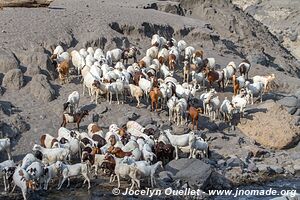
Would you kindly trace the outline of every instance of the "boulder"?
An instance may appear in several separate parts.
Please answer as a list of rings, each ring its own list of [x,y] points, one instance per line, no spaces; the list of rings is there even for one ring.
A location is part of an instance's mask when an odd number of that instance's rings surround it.
[[[200,160],[196,159],[192,159],[185,158],[177,160],[173,160],[166,165],[165,169],[175,175],[173,177],[174,180],[178,179],[184,182],[188,183],[189,186],[193,189],[200,189],[204,190],[208,188],[227,188],[231,185],[229,181],[221,175],[213,170],[213,169],[210,165],[205,163]]]
[[[172,175],[173,174],[168,171],[162,171],[158,174],[160,179],[165,182],[172,182],[173,180]]]
[[[153,122],[153,120],[151,116],[147,115],[143,115],[136,120],[140,125],[141,125],[145,127],[146,126],[149,124],[152,124]]]
[[[233,156],[229,158],[226,162],[226,166],[229,167],[242,167],[244,166],[244,162],[239,158],[235,156]]]
[[[42,70],[41,70],[40,66],[35,67],[31,66],[28,66],[26,71],[25,75],[31,76],[31,77],[38,74],[41,74]]]
[[[38,72],[42,72],[44,74],[48,77],[46,78],[53,79],[56,75],[55,68],[51,61],[50,60],[48,55],[43,52],[37,51],[16,51],[15,53],[18,58],[23,66],[27,67],[27,71],[26,71],[25,75],[32,76],[36,75]],[[39,71],[39,67],[41,70]]]
[[[273,170],[276,174],[281,174],[285,171],[284,170],[281,166],[274,165],[271,165],[270,167],[272,171]]]
[[[33,77],[29,84],[28,83],[29,92],[37,99],[44,102],[49,102],[55,99],[55,90],[53,89],[46,76],[41,74],[38,74],[34,76]]]
[[[258,112],[253,113],[251,114],[253,119],[249,120],[245,123],[240,123],[237,127],[245,134],[258,143],[266,147],[274,149],[285,149],[293,147],[295,143],[299,140],[299,127],[295,125],[294,117],[289,114],[285,108],[279,105],[272,101],[268,101],[261,104],[257,107]]]
[[[20,133],[22,133],[28,131],[30,129],[30,125],[27,123],[26,122],[22,116],[18,114],[17,115],[13,117],[12,122],[13,125],[15,125],[13,126],[17,128]]]
[[[20,89],[23,85],[24,84],[23,75],[22,71],[19,69],[10,69],[5,75],[3,81],[3,86],[8,89],[16,90]]]
[[[297,41],[298,36],[298,32],[297,31],[293,31],[293,32],[289,34],[289,39],[293,42]]]
[[[293,169],[294,169],[296,173],[300,173],[300,159],[298,159],[293,162],[294,164],[293,165]]]
[[[267,58],[264,54],[260,53],[261,54],[254,54],[247,56],[247,60],[251,61],[249,62],[251,63],[260,64],[266,66],[270,65],[269,64],[269,60]]]
[[[14,56],[12,52],[2,49],[0,49],[0,73],[4,73],[4,74],[8,72],[9,70],[13,69],[17,69],[19,65],[18,62]]]
[[[297,105],[297,97],[295,96],[287,96],[289,97],[285,97],[278,101],[278,103],[286,107],[296,107]]]

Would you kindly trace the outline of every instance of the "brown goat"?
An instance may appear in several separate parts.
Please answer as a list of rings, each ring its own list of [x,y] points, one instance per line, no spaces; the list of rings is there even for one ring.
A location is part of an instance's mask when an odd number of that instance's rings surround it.
[[[107,152],[108,152],[114,155],[118,158],[124,158],[126,156],[130,156],[133,154],[130,152],[124,152],[121,148],[117,147],[114,147],[112,146],[108,148]]]
[[[234,95],[235,97],[238,93],[240,89],[239,83],[236,77],[236,75],[233,75],[232,77],[233,85],[233,89]]]
[[[157,112],[158,106],[158,99],[161,95],[161,93],[158,87],[154,87],[150,92],[149,94],[151,101],[151,111],[154,111],[154,103],[155,105],[155,109]]]
[[[194,56],[197,57],[201,57],[199,58],[203,59],[203,53],[204,55],[203,50],[197,50],[196,52],[195,50]]]
[[[133,83],[138,86],[139,84],[140,77],[141,78],[146,78],[146,76],[141,72],[135,72],[133,76]]]
[[[64,113],[63,116],[63,122],[61,123],[61,127],[65,127],[67,123],[75,123],[77,124],[77,128],[79,131],[79,125],[84,116],[88,115],[88,111],[86,110],[83,111],[79,113],[72,114],[68,113]]]
[[[63,84],[67,82],[69,82],[69,61],[65,60],[59,64],[57,68],[57,70],[59,74],[59,78],[61,82],[61,84]]]
[[[191,117],[192,123],[192,127],[193,125],[192,129],[194,129],[194,126],[196,122],[196,128],[198,129],[199,114],[202,113],[202,109],[200,108],[196,108],[192,106],[190,106],[188,110],[189,116]]]
[[[210,87],[211,87],[213,82],[217,82],[219,86],[220,89],[222,85],[223,92],[224,90],[224,71],[214,71],[210,70],[206,67],[205,69],[204,67],[204,72],[209,83]]]
[[[168,56],[169,70],[174,71],[176,66],[176,56],[173,54],[171,54]]]

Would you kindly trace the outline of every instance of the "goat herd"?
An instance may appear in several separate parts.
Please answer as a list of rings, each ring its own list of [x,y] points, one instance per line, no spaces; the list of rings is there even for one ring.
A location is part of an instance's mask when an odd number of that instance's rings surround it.
[[[125,103],[127,94],[137,100],[137,107],[140,107],[140,99],[144,97],[146,103],[150,97],[152,111],[157,110],[160,103],[161,109],[168,109],[169,120],[178,124],[186,123],[188,114],[192,120],[193,130],[195,123],[197,128],[200,113],[207,115],[214,121],[218,116],[230,123],[235,109],[242,115],[247,104],[253,103],[253,96],[258,94],[262,101],[262,94],[268,91],[270,83],[275,79],[274,74],[267,76],[255,76],[251,84],[248,78],[248,73],[252,65],[246,60],[236,66],[234,62],[230,62],[224,69],[220,70],[215,69],[215,58],[203,58],[203,51],[187,45],[185,41],[181,40],[177,42],[174,38],[168,41],[156,34],[152,36],[151,46],[146,52],[146,56],[138,61],[137,57],[138,49],[134,47],[127,49],[113,49],[104,54],[103,50],[99,48],[95,50],[91,47],[79,51],[65,52],[61,46],[56,47],[51,58],[59,74],[59,78],[62,84],[68,83],[70,79],[69,71],[72,67],[82,76],[83,96],[87,87],[92,102],[98,103],[99,96],[106,95],[107,100],[111,105],[113,95],[116,95],[117,103]],[[84,183],[88,182],[88,190],[91,186],[90,180],[92,172],[97,176],[99,167],[104,174],[109,174],[111,183],[116,177],[120,188],[120,178],[131,179],[131,188],[140,188],[140,180],[145,179],[150,179],[152,188],[155,183],[155,174],[158,169],[174,158],[173,154],[175,151],[175,159],[179,159],[178,148],[186,148],[190,153],[189,157],[194,158],[201,152],[208,158],[210,153],[208,143],[192,131],[186,134],[175,135],[169,130],[161,131],[158,138],[153,138],[154,130],[145,128],[135,121],[129,121],[121,127],[111,124],[107,133],[95,123],[89,124],[87,132],[79,132],[80,122],[84,116],[89,115],[87,110],[78,110],[80,97],[79,92],[74,90],[69,96],[64,106],[63,121],[56,137],[46,134],[41,136],[39,144],[35,144],[33,148],[34,154],[28,153],[19,164],[12,162],[10,142],[8,138],[0,140],[0,151],[7,151],[9,160],[0,163],[0,174],[3,178],[5,191],[9,191],[12,183],[20,188],[25,199],[28,190],[42,189],[47,190],[49,182],[59,176],[58,190],[67,179],[69,187],[71,177],[84,176]],[[232,80],[234,94],[231,101],[226,98],[221,104],[216,91],[212,87],[214,83],[218,83],[220,90],[228,86],[230,80]],[[173,76],[175,71],[183,73],[183,84]],[[198,99],[203,105],[200,109],[192,106],[192,99]],[[69,130],[65,128],[67,123],[77,123],[77,130]],[[207,85],[209,89],[196,98],[196,92]],[[128,62],[132,57],[135,63],[128,66]],[[238,69],[241,76],[234,75]],[[179,63],[184,63],[181,71]]]

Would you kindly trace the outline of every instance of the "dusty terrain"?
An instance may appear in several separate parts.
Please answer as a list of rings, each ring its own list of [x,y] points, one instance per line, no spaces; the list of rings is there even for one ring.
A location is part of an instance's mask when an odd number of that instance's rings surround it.
[[[5,136],[13,138],[13,155],[15,160],[20,160],[39,141],[39,137],[45,133],[56,135],[62,120],[62,106],[71,92],[77,90],[82,94],[82,85],[73,72],[71,84],[60,86],[54,67],[48,58],[56,44],[60,44],[69,52],[74,49],[91,46],[103,48],[105,51],[117,47],[137,46],[141,51],[143,56],[150,45],[150,38],[156,32],[168,38],[184,39],[188,44],[204,50],[205,57],[215,57],[219,68],[225,67],[230,60],[239,63],[245,58],[249,59],[252,65],[249,76],[275,74],[276,78],[271,93],[264,95],[264,102],[247,107],[245,119],[236,119],[237,128],[233,130],[221,121],[209,122],[206,116],[200,117],[200,132],[205,134],[211,146],[212,156],[210,160],[203,160],[236,185],[251,182],[258,182],[275,177],[298,177],[300,169],[299,139],[300,103],[300,63],[264,25],[232,4],[221,0],[215,1],[196,0],[176,1],[121,0],[75,0],[56,0],[47,8],[4,8],[0,12],[0,132]],[[121,125],[130,120],[136,120],[145,126],[150,124],[160,130],[171,127],[178,135],[188,131],[189,126],[178,126],[168,123],[167,111],[151,112],[144,100],[141,109],[134,108],[136,104],[128,100],[124,105],[108,104],[104,100],[99,104],[90,103],[90,97],[86,96],[81,96],[80,105],[82,109],[88,109],[91,114],[81,123],[81,130],[86,130],[86,126],[94,120],[106,130],[111,123]],[[221,100],[232,97],[232,85],[219,94]],[[101,185],[98,181],[94,186],[96,191]],[[272,143],[273,140],[282,142],[279,146]],[[179,79],[182,74],[180,68],[176,75]],[[67,128],[75,128],[74,124],[68,124]],[[5,159],[5,155],[1,153],[1,162]],[[262,133],[260,137],[253,132]],[[274,108],[281,110],[275,113]],[[165,186],[162,179],[161,187]],[[254,123],[261,123],[257,127]],[[267,106],[271,103],[276,106]],[[20,69],[21,73],[14,69]],[[251,160],[247,160],[250,154]],[[243,165],[245,169],[239,169]],[[269,136],[272,140],[268,141]]]

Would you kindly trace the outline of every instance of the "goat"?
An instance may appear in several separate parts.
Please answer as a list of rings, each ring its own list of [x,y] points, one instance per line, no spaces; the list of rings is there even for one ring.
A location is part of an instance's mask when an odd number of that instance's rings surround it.
[[[251,66],[250,62],[247,60],[242,61],[239,65],[238,68],[240,72],[241,77],[242,75],[246,76],[247,80],[248,78],[248,74],[250,70]]]
[[[154,111],[154,103],[155,105],[155,109],[157,112],[158,106],[158,100],[160,96],[161,98],[161,93],[159,89],[160,88],[155,87],[153,88],[152,89],[149,94],[151,101],[151,111]]]
[[[136,107],[139,108],[140,108],[140,99],[143,95],[143,91],[140,87],[133,84],[129,84],[129,88],[131,96],[136,98],[137,102],[137,103]]]
[[[58,161],[55,163],[55,167],[60,171],[61,171],[62,177],[58,186],[58,190],[60,190],[63,184],[66,180],[68,180],[68,184],[67,187],[71,186],[70,185],[70,177],[72,177],[82,175],[85,179],[83,183],[84,185],[87,181],[88,183],[88,190],[90,189],[91,185],[90,186],[89,170],[88,164],[84,163],[79,163],[72,165],[67,165],[61,162],[62,161]]]
[[[63,116],[63,122],[61,123],[61,127],[65,127],[67,123],[75,123],[77,124],[77,128],[79,131],[79,125],[82,119],[87,115],[88,115],[88,111],[87,110],[83,110],[85,111],[82,111],[78,113],[73,114],[69,113],[64,113]]]
[[[15,165],[14,161],[10,160],[7,160],[0,163],[0,177],[4,178],[3,179],[4,185],[4,191],[9,191],[10,187],[10,185],[11,184],[7,183],[8,176],[5,174],[9,172],[6,171],[10,169],[9,168],[15,167]]]
[[[67,161],[70,155],[70,151],[69,149],[61,148],[48,149],[44,148],[39,145],[35,144],[32,150],[35,151],[39,150],[38,151],[42,152],[43,156],[43,162],[46,164],[50,164],[54,163],[59,160],[62,161]]]
[[[213,82],[217,82],[219,86],[220,89],[222,85],[223,92],[224,90],[224,73],[223,69],[222,71],[212,71],[207,68],[205,68],[204,72],[206,76],[210,86],[211,87]]]
[[[227,98],[226,96],[220,107],[220,115],[222,116],[225,121],[225,122],[229,122],[231,126],[231,122],[233,115],[234,106]]]
[[[260,101],[261,102],[262,102],[262,98],[264,86],[265,85],[261,82],[259,82],[251,84],[249,83],[251,82],[247,81],[245,82],[245,86],[247,94],[249,94],[251,99],[251,103],[252,105],[254,104],[253,97],[255,95],[259,95]]]
[[[123,60],[123,64],[125,60],[126,62],[126,64],[128,64],[128,60],[129,58],[133,58],[135,63],[136,61],[137,63],[137,60],[136,55],[138,51],[136,47],[132,47],[128,49],[124,49],[122,53],[121,57]]]
[[[63,104],[64,110],[68,109],[66,108],[69,107],[69,112],[72,113],[73,113],[72,110],[73,112],[75,107],[78,108],[79,104],[80,96],[78,91],[73,91],[68,97],[68,98],[67,102]]]
[[[11,149],[11,143],[10,138],[3,138],[5,139],[0,139],[0,152],[5,151],[7,152],[8,159],[11,160],[12,160]]]
[[[175,96],[173,96],[168,100],[167,105],[167,106],[169,110],[169,121],[171,121],[171,117],[174,122],[175,120],[175,107],[178,101],[178,98]]]
[[[26,171],[26,170],[19,167],[17,167],[13,175],[13,181],[15,185],[14,186],[11,192],[12,193],[15,189],[16,185],[17,186],[21,189],[23,197],[24,200],[28,199],[26,198],[28,189],[33,190],[37,189],[36,188],[36,182],[32,180],[30,180],[29,175]]]
[[[187,82],[188,84],[189,80],[190,69],[190,65],[189,62],[185,60],[183,63],[184,64],[183,71],[183,82]]]
[[[262,82],[264,85],[264,93],[268,92],[270,90],[269,86],[271,82],[275,79],[275,74],[272,74],[268,76],[254,76],[253,79],[253,83],[255,83]]]
[[[189,147],[190,149],[190,139],[192,136],[193,132],[187,133],[189,134],[177,135],[171,134],[171,132],[170,130],[166,130],[162,133],[165,133],[169,140],[172,145],[173,147],[174,145],[176,155],[175,159],[177,160],[179,159],[178,154],[178,147]]]
[[[178,126],[180,123],[180,121],[182,125],[185,117],[185,121],[186,123],[187,119],[186,115],[187,105],[188,107],[186,99],[182,98],[178,100],[176,105],[174,109],[176,114],[177,124]]]
[[[230,62],[229,62],[227,66],[223,69],[224,75],[225,86],[227,87],[229,82],[229,81],[235,73],[236,71],[236,66],[234,62],[232,61]]]
[[[40,139],[40,143],[42,147],[47,148],[52,148],[56,145],[57,145],[59,141],[55,138],[52,136],[48,134],[45,134],[41,136]]]
[[[219,116],[220,102],[219,97],[217,96],[215,97],[210,99],[208,102],[207,108],[209,116],[213,121],[216,119],[216,115],[217,117]]]
[[[59,78],[61,82],[61,84],[63,84],[67,82],[69,82],[69,61],[67,60],[65,60],[59,64],[57,68],[57,70],[59,74]]]
[[[194,125],[196,124],[196,128],[198,129],[199,114],[202,113],[202,109],[200,108],[196,108],[192,106],[190,106],[188,110],[189,116],[191,117],[192,123],[192,129],[194,129]]]

